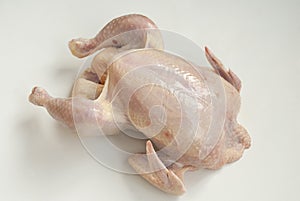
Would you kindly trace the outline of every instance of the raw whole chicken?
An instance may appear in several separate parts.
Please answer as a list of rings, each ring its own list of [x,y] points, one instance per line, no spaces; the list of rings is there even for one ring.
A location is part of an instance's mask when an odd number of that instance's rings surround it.
[[[109,22],[93,39],[74,39],[69,42],[69,47],[73,55],[82,58],[97,52],[90,67],[84,70],[75,82],[71,98],[55,98],[51,96],[43,89],[39,87],[34,87],[29,97],[29,101],[35,105],[45,107],[52,117],[71,128],[81,125],[88,127],[100,127],[103,135],[115,135],[120,134],[120,129],[129,125],[148,139],[145,146],[146,153],[132,154],[127,161],[133,169],[150,183],[163,191],[172,194],[179,195],[185,192],[183,177],[185,172],[197,170],[201,168],[212,169],[219,169],[225,164],[238,160],[242,155],[244,150],[250,147],[251,140],[245,128],[238,123],[236,119],[240,108],[240,99],[241,81],[231,70],[227,70],[206,46],[205,49],[206,57],[213,68],[200,67],[179,56],[165,51],[161,35],[155,24],[145,16],[134,14],[119,17]]]

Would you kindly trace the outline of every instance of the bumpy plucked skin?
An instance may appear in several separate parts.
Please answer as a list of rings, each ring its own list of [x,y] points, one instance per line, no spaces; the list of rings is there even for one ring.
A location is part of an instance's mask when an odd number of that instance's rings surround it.
[[[120,17],[113,20],[109,23],[92,39],[74,39],[70,41],[69,46],[72,54],[80,58],[85,57],[101,49],[100,53],[94,57],[91,67],[85,70],[75,82],[73,90],[72,97],[63,99],[51,97],[43,88],[35,87],[29,97],[29,101],[36,105],[45,107],[53,118],[72,128],[76,125],[99,126],[104,130],[106,135],[119,134],[117,124],[129,123],[150,139],[146,144],[146,154],[134,154],[128,160],[131,166],[150,183],[167,193],[179,195],[185,192],[183,177],[185,171],[196,170],[200,168],[217,169],[228,163],[238,160],[242,155],[244,150],[250,147],[251,140],[245,128],[240,125],[236,120],[240,107],[240,99],[241,81],[231,70],[227,70],[220,61],[209,49],[205,48],[206,56],[214,70],[195,66],[181,58],[162,51],[163,45],[161,37],[155,24],[145,16],[133,14]],[[123,79],[129,72],[134,71],[140,66],[148,66],[163,65],[166,71],[175,72],[175,77],[182,81],[182,85],[190,87],[202,97],[198,99],[201,106],[193,110],[202,117],[198,123],[201,129],[196,132],[192,139],[186,134],[176,134],[179,128],[177,120],[185,117],[176,109],[179,105],[174,93],[154,85],[150,87],[140,87],[147,78],[144,74],[130,79]],[[168,118],[163,128],[153,136],[153,130],[147,128],[151,123],[149,113],[152,106],[158,103],[161,97],[165,97],[163,103]],[[113,92],[122,80],[122,87],[130,89],[141,88],[134,92],[127,108],[121,106],[126,104],[123,96],[115,98]],[[209,133],[211,119],[220,115],[224,114],[224,121],[220,122],[220,128],[214,133]],[[181,149],[181,145],[191,139],[191,144],[180,156],[173,160],[173,156]],[[117,115],[122,117],[117,122],[113,122],[112,111],[112,106],[122,108]],[[190,129],[189,125],[182,125],[187,134]],[[155,151],[153,144],[160,150],[169,147],[167,151]],[[217,112],[215,116],[211,115],[213,110]],[[221,83],[221,88],[217,87],[217,83]],[[206,90],[210,90],[210,94],[206,94]],[[199,68],[199,72],[194,70]],[[190,114],[186,114],[187,119]]]

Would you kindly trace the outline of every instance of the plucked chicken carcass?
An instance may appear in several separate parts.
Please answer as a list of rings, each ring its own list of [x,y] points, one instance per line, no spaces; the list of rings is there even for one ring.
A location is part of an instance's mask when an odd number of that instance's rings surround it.
[[[149,182],[158,188],[168,193],[179,195],[185,192],[183,176],[186,171],[193,171],[202,168],[217,169],[228,163],[238,160],[242,156],[244,149],[249,149],[251,141],[246,129],[237,122],[237,117],[240,107],[240,99],[241,81],[231,70],[227,70],[208,48],[205,48],[205,54],[213,69],[198,66],[174,54],[164,51],[162,37],[155,24],[145,16],[133,14],[117,18],[109,22],[93,39],[74,39],[70,41],[69,48],[74,56],[82,58],[99,51],[93,60],[91,66],[83,71],[74,84],[71,98],[55,98],[49,95],[46,90],[39,87],[34,87],[29,97],[29,101],[35,105],[44,107],[53,118],[72,128],[82,124],[88,127],[100,127],[103,135],[115,135],[120,134],[120,127],[128,125],[140,132],[147,138],[145,154],[138,153],[130,156],[128,160],[133,169]]]

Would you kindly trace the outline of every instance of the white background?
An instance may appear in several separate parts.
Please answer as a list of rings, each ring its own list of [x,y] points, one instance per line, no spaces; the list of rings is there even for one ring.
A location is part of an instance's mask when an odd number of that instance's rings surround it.
[[[0,24],[1,92],[0,185],[0,200],[8,201],[13,200],[31,201],[48,200],[54,201],[97,200],[217,200],[227,201],[250,200],[284,200],[295,201],[300,199],[299,191],[300,183],[300,136],[299,108],[300,90],[300,2],[296,0],[271,0],[253,1],[243,0],[211,1],[187,0],[183,1],[143,0],[76,1],[78,0],[26,1],[0,0]],[[200,45],[208,45],[226,66],[231,68],[243,80],[242,97],[242,107],[239,117],[240,122],[248,129],[253,141],[251,149],[246,151],[242,159],[215,172],[201,171],[187,173],[185,179],[187,193],[179,198],[165,194],[153,187],[140,177],[117,173],[103,167],[90,157],[81,144],[76,134],[53,120],[44,109],[33,106],[28,102],[27,98],[33,86],[38,85],[48,89],[53,96],[65,97],[69,94],[74,77],[83,61],[72,56],[67,47],[67,42],[74,37],[92,37],[104,25],[113,18],[127,13],[140,13],[146,15],[155,21],[160,28],[180,33]]]

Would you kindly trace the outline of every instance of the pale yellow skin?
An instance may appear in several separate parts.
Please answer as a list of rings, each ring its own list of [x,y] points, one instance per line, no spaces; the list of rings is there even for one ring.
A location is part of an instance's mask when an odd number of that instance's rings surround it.
[[[103,49],[94,59],[90,68],[86,69],[75,82],[71,98],[65,99],[53,98],[44,90],[38,87],[33,89],[29,99],[33,104],[45,107],[54,118],[73,128],[78,124],[82,123],[94,126],[102,126],[105,135],[119,134],[119,130],[117,124],[130,124],[137,130],[143,133],[149,140],[146,144],[146,154],[135,154],[129,158],[129,164],[142,176],[153,185],[168,193],[179,195],[185,192],[183,181],[183,173],[188,170],[196,170],[200,168],[217,169],[228,163],[238,160],[242,155],[244,150],[250,147],[250,138],[245,128],[238,124],[236,119],[240,106],[240,95],[241,83],[238,77],[231,71],[227,71],[219,60],[206,48],[206,56],[214,69],[197,67],[181,58],[162,51],[163,45],[158,30],[148,32],[147,28],[156,29],[155,24],[146,17],[139,15],[128,15],[115,19],[106,25],[94,39],[76,39],[71,41],[69,46],[73,54],[78,57],[85,57],[99,50]],[[178,134],[180,118],[188,118],[189,114],[182,116],[178,109],[178,100],[175,93],[156,85],[148,86],[141,86],[144,78],[123,79],[127,74],[141,66],[148,66],[163,65],[166,69],[175,70],[175,76],[188,86],[193,86],[201,92],[209,88],[210,94],[201,96],[201,107],[195,109],[202,117],[198,124],[201,130],[197,130],[192,138],[187,134],[190,128],[188,125],[181,125],[184,131]],[[163,103],[157,100],[162,100],[166,110],[167,119],[163,127],[156,134],[150,126],[151,122],[149,112],[152,106]],[[120,107],[127,104],[123,96],[115,98],[114,92],[122,80],[122,87],[140,88],[132,94],[128,107]],[[220,127],[209,142],[209,129],[215,125],[211,126],[213,115],[212,110],[217,111],[218,116],[224,115],[223,121],[219,123]],[[122,117],[116,121],[113,117],[113,107],[119,107],[124,108],[116,114]],[[140,30],[120,37],[114,36],[133,30]],[[184,141],[190,141],[189,147],[185,147]],[[158,150],[154,150],[152,142]],[[169,147],[167,151],[163,151],[165,147]],[[162,95],[165,99],[159,99]],[[215,87],[220,84],[221,88]]]

